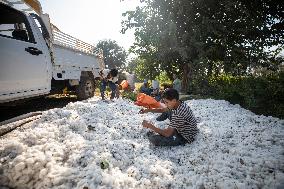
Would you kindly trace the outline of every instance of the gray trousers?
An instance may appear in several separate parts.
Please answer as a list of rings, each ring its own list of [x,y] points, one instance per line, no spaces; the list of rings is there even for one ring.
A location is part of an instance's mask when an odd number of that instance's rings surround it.
[[[181,135],[176,131],[175,131],[174,135],[169,137],[165,137],[161,135],[153,133],[154,132],[148,132],[147,135],[149,139],[149,140],[153,145],[158,146],[174,146],[183,145],[187,143],[187,140]]]

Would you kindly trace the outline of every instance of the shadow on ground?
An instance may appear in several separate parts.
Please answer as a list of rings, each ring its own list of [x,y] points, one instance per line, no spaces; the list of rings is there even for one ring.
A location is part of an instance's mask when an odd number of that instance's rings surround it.
[[[38,98],[30,100],[24,102],[20,102],[16,104],[7,103],[5,106],[0,106],[0,122],[9,119],[13,118],[17,116],[25,114],[31,112],[48,110],[49,109],[57,108],[61,108],[67,105],[68,103],[77,101],[77,97],[73,95],[64,96],[62,95],[50,95],[50,96]]]

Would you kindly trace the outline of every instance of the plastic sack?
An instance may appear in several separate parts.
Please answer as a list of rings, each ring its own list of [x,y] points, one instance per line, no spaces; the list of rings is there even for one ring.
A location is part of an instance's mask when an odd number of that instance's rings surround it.
[[[129,84],[127,80],[123,80],[120,84],[120,85],[124,91],[126,89],[129,87]]]
[[[151,109],[156,108],[160,108],[161,106],[160,102],[157,101],[152,97],[143,93],[139,93],[137,96],[135,104],[139,106],[143,106],[143,107]]]

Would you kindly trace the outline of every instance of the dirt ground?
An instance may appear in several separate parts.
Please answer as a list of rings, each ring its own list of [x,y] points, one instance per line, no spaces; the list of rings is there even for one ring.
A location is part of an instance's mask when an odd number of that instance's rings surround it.
[[[0,122],[13,118],[17,116],[25,114],[31,112],[49,110],[47,109],[57,108],[61,108],[67,105],[68,103],[77,101],[77,100],[76,96],[72,95],[67,96],[61,95],[50,95],[52,96],[43,97],[34,99],[19,103],[15,105],[9,106],[0,106]]]

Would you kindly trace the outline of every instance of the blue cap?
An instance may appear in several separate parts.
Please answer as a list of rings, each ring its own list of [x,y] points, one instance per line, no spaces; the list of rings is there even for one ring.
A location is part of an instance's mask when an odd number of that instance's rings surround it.
[[[148,83],[148,80],[146,79],[144,79],[144,83]]]

